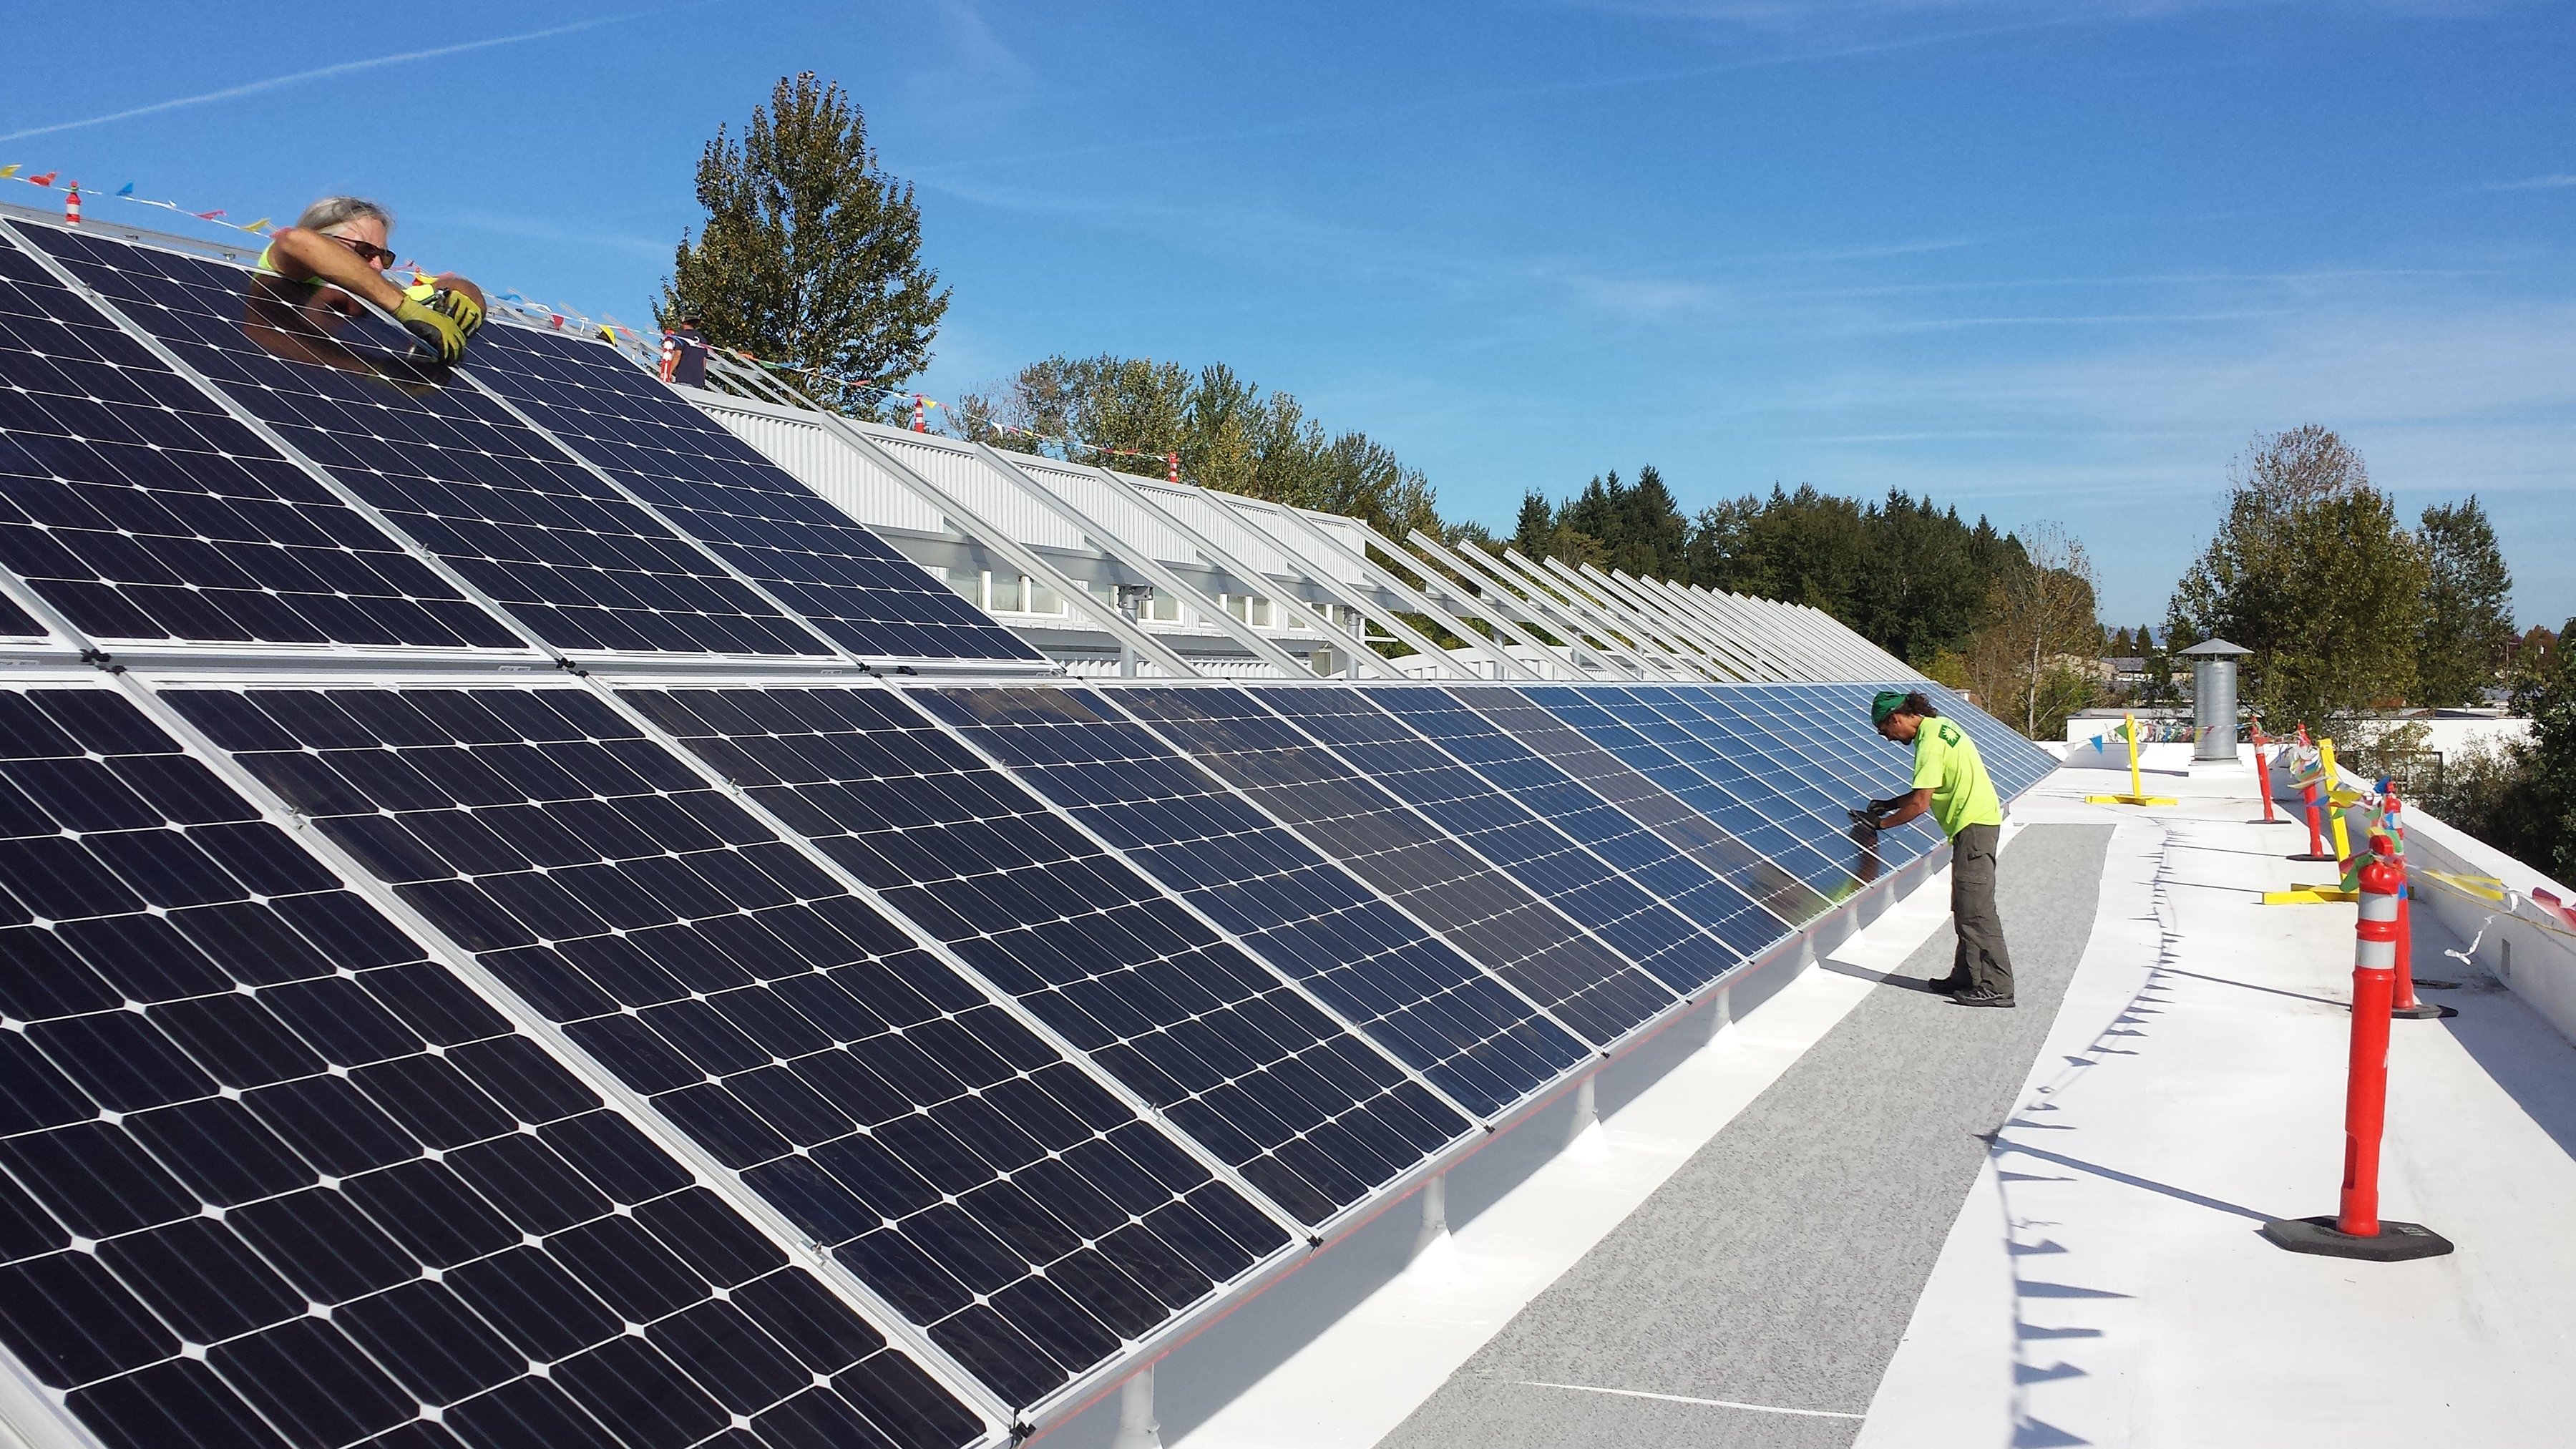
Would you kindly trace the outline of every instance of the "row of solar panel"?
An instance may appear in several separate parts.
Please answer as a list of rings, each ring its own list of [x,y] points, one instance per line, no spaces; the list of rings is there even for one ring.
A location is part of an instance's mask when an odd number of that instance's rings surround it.
[[[0,222],[0,561],[79,631],[105,644],[549,650],[587,658],[632,653],[826,659],[1039,659],[1031,648],[604,345],[505,325],[485,329],[461,372],[425,372],[399,329],[320,304],[312,288],[222,263],[56,228]],[[42,634],[26,611],[0,598],[0,633]]]
[[[1292,1238],[1367,1200],[1932,841],[1899,831],[1866,848],[1844,838],[1843,801],[1896,788],[1895,751],[1866,740],[1860,686],[1637,690],[795,687],[593,689],[160,687],[157,702],[328,846],[356,893],[118,691],[64,686],[0,693],[0,994],[0,1224],[0,1336],[84,1423],[113,1443],[686,1444],[737,1431],[765,1443],[963,1443],[983,1426],[884,1337],[927,1341],[1012,1409],[1037,1402],[1143,1335],[1296,1249]],[[2009,794],[2046,762],[1968,713]],[[1757,798],[1714,772],[1777,755]],[[1772,830],[1815,858],[1783,860],[1752,842]]]
[[[155,692],[68,684],[0,693],[0,1104],[0,1333],[60,1407],[118,1444],[960,1443],[1025,1408],[1296,1253],[1295,1238],[1357,1209],[1934,841],[1925,827],[1855,840],[1841,809],[1901,778],[1860,722],[1864,687],[996,689],[204,686],[162,681]],[[488,331],[467,375],[423,372],[399,334],[238,268],[34,226],[0,245],[0,563],[91,641],[623,653],[1035,659],[1024,646],[608,350],[548,334]],[[2008,795],[2035,779],[2045,757],[1968,712]],[[43,632],[0,597],[0,634]]]

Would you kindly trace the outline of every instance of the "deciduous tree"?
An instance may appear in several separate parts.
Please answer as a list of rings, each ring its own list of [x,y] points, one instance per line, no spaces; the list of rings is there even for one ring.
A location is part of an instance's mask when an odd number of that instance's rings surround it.
[[[1173,363],[1105,355],[1088,358],[1052,357],[1024,368],[1003,384],[959,398],[954,424],[966,437],[1128,471],[1160,474],[1173,453],[1186,481],[1291,505],[1359,516],[1396,541],[1415,528],[1439,532],[1435,495],[1423,475],[1364,433],[1330,433],[1288,392],[1264,391],[1220,363],[1193,371]]]
[[[2180,582],[2168,610],[2168,649],[2221,636],[2248,648],[2245,695],[2277,733],[2303,722],[2315,732],[2330,732],[2362,710],[2402,703],[2416,687],[2416,635],[2426,574],[2422,551],[2398,522],[2391,500],[2372,485],[2360,455],[2329,429],[2311,425],[2255,439],[2232,470],[2226,513],[2218,532]]]
[[[2035,739],[2060,736],[2067,716],[2091,704],[2101,690],[2089,667],[2100,639],[2094,571],[2085,548],[2060,525],[2045,522],[2017,532],[2024,548],[2024,560],[2004,571],[1991,587],[1985,626],[1978,630],[1966,655],[1970,683],[1991,711]]]

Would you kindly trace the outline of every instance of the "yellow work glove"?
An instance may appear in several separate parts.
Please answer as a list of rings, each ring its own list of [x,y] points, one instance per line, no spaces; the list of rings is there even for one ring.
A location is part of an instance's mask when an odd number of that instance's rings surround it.
[[[432,300],[407,295],[395,312],[396,319],[443,363],[451,366],[461,359],[466,343],[465,333],[453,318],[435,306]]]
[[[466,343],[485,319],[482,307],[466,294],[419,285],[406,289],[403,303],[395,312],[398,322],[435,353],[442,363],[452,366],[462,358]]]

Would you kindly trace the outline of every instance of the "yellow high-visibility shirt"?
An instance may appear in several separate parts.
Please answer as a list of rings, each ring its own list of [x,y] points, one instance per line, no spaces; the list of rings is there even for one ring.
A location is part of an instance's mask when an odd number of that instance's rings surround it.
[[[1912,788],[1931,788],[1931,812],[1947,837],[1954,837],[1966,826],[2003,823],[1997,795],[1973,741],[1954,720],[1934,717],[1922,719],[1914,740],[1915,759]]]

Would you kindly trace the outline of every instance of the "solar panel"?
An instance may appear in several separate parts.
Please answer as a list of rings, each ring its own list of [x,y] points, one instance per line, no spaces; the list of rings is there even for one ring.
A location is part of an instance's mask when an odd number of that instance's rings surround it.
[[[714,551],[836,642],[863,658],[961,658],[1038,661],[1044,657],[828,502],[607,346],[561,334],[501,326],[477,339],[472,372]]]
[[[1141,686],[1110,691],[1111,700],[1275,816],[1594,1044],[1613,1041],[1675,1003],[1673,992],[1578,929],[1566,916],[1417,816],[1360,773],[1334,758],[1240,690]]]
[[[1862,846],[1848,841],[1827,842],[1821,823],[1767,785],[1751,770],[1657,714],[1634,693],[1617,687],[1532,685],[1521,692],[1786,871],[1831,903],[1850,895],[1873,865]]]
[[[356,495],[383,513],[546,643],[565,651],[829,657],[821,640],[467,380],[423,368],[408,335],[369,316],[346,317],[311,305],[311,289],[236,267],[96,237],[31,226],[22,232]]]
[[[108,1446],[433,1446],[753,1444],[802,1449],[828,1428],[846,1444],[964,1444],[984,1425],[840,1299],[275,826],[122,696],[101,688],[0,688],[0,1166],[0,1338],[61,1406]]]
[[[626,690],[628,700],[1029,1009],[1146,1102],[1300,1220],[1319,1224],[1469,1129],[1469,1123],[1290,986],[883,687]]]
[[[1491,686],[1458,686],[1450,691],[1456,699],[1655,834],[1659,839],[1791,924],[1804,924],[1829,905],[1821,895],[1646,776],[1516,690]]]
[[[1739,722],[1757,748],[1785,769],[1799,770],[1824,787],[1830,809],[1903,793],[1910,788],[1911,750],[1882,739],[1869,724],[1870,691],[1849,685],[1817,686],[1760,685],[1692,693],[1691,697],[1701,713],[1721,723]],[[1923,817],[1880,835],[1881,854],[1892,864],[1930,852],[1944,841],[1936,821]],[[1996,777],[1999,792],[2006,783]]]
[[[1357,690],[1322,686],[1258,687],[1248,692],[1491,863],[1588,929],[1603,942],[1681,993],[1694,991],[1741,963],[1744,952],[1708,934],[1533,810],[1533,804],[1499,790]]]
[[[595,695],[580,687],[421,689],[169,689],[163,696],[347,853],[722,1165],[1013,1405],[1032,1403],[1287,1243],[1286,1233],[1086,1074]]]
[[[1911,756],[1896,751],[1872,732],[1867,737],[1883,751],[1872,769],[1842,757],[1838,746],[1798,747],[1780,739],[1775,731],[1783,722],[1749,692],[1684,686],[1638,694],[1642,705],[1707,748],[1769,793],[1769,807],[1778,823],[1814,842],[1853,838],[1848,811],[1870,799],[1902,794],[1909,788]],[[1920,819],[1878,834],[1871,843],[1883,868],[1902,864],[1935,849],[1943,840],[1936,822]],[[1840,720],[1842,740],[1856,745],[1859,730],[1866,728],[1866,712]],[[1750,794],[1738,778],[1722,781]]]
[[[526,649],[524,641],[156,357],[4,237],[0,237],[0,561],[85,634],[102,641]],[[41,633],[13,605],[0,632]]]
[[[1594,790],[1576,782],[1568,772],[1440,688],[1372,690],[1368,698],[1472,768],[1492,789],[1523,805],[1636,880],[1685,917],[1706,928],[1740,956],[1751,956],[1782,938],[1787,924],[1718,872],[1685,854]],[[1667,809],[1683,808],[1667,796]]]
[[[1450,946],[1139,726],[1117,715],[1089,692],[1062,688],[923,688],[909,695],[1003,761],[1022,782],[1070,812],[1127,856],[1317,995],[1325,1004],[1471,1111],[1488,1118],[1559,1076],[1584,1058],[1584,1045]]]

